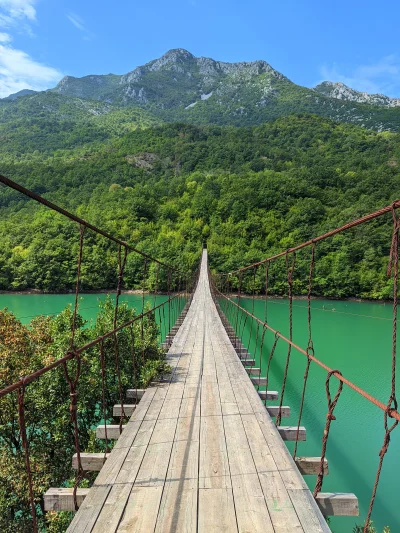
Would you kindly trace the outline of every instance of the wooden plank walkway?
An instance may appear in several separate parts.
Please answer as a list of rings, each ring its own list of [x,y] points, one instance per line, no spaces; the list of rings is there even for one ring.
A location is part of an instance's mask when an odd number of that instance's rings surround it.
[[[203,255],[199,282],[190,309],[168,352],[168,359],[173,371],[168,381],[151,386],[145,393],[68,529],[68,533],[110,532],[141,533],[235,533],[285,533],[289,532],[326,533],[330,530],[232,346],[220,319],[210,293],[207,270],[207,251]]]

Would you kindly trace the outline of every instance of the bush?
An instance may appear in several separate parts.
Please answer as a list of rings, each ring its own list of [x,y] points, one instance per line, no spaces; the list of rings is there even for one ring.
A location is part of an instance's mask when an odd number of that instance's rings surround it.
[[[71,517],[70,513],[44,515],[43,496],[49,487],[73,486],[74,472],[71,465],[72,456],[75,452],[74,437],[70,417],[70,392],[62,366],[44,374],[26,387],[24,402],[34,494],[39,522],[39,530],[54,533],[64,530]],[[56,318],[39,317],[33,320],[29,326],[24,326],[8,310],[0,311],[0,389],[62,357],[69,350],[71,339],[72,310],[69,306]],[[23,449],[18,425],[18,396],[16,391],[0,399],[0,532],[5,533],[31,533],[32,527]],[[124,391],[129,387],[144,387],[160,372],[166,372],[165,354],[158,344],[158,328],[153,315],[149,314],[143,320],[143,340],[141,319],[118,332],[116,339],[119,353],[122,386]],[[102,393],[102,378],[99,346],[95,345],[82,355],[80,376],[78,383],[78,402],[77,409],[81,450],[89,451],[105,451],[105,444],[94,439],[94,428],[104,421],[101,403]],[[82,346],[113,329],[114,306],[110,297],[101,306],[95,324],[88,324],[78,315],[75,345]],[[106,417],[108,422],[112,420],[112,406],[120,401],[118,383],[115,370],[115,353],[114,336],[104,340],[105,367]],[[116,324],[120,325],[134,318],[135,312],[126,305],[121,303]],[[77,366],[73,359],[68,364],[69,375],[74,376]],[[90,483],[96,474],[91,474],[86,483]]]

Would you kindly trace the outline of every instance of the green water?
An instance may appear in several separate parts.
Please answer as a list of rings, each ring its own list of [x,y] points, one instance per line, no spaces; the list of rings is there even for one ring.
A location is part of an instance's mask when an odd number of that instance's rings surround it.
[[[390,304],[326,301],[312,301],[312,329],[316,357],[332,368],[340,370],[343,375],[386,404],[390,394],[391,366],[392,309]],[[332,422],[327,450],[329,465],[329,475],[324,479],[323,492],[354,492],[359,499],[360,509],[360,518],[339,517],[332,518],[331,525],[333,533],[351,533],[354,523],[362,523],[367,511],[379,459],[378,454],[383,444],[384,428],[382,411],[345,385],[335,411],[337,420]],[[372,517],[379,533],[385,525],[389,525],[392,533],[400,533],[399,481],[400,477],[400,426],[393,431],[388,453],[385,459]],[[297,455],[321,456],[321,440],[327,412],[327,401],[325,391],[326,371],[312,363],[309,376],[302,424],[307,428],[307,441],[298,445]],[[297,425],[306,359],[301,353],[292,350],[286,391],[283,404],[291,407],[291,418],[281,420],[283,425]],[[305,349],[308,340],[307,317],[307,301],[296,300],[293,309],[293,341]],[[271,326],[288,336],[288,302],[283,300],[271,300],[268,305],[268,320]],[[269,389],[280,390],[288,345],[279,340],[271,368]],[[266,366],[274,336],[270,333],[266,335],[261,364],[261,375],[265,376]],[[264,301],[254,300],[254,315],[264,319],[265,307]],[[251,299],[241,300],[242,306],[251,311],[253,304]],[[244,339],[244,345],[248,342],[251,325],[246,323]],[[306,476],[310,488],[314,488],[316,476]],[[260,367],[260,351],[256,352],[256,366]],[[332,387],[334,395],[337,381],[332,377]],[[288,442],[291,452],[294,444]],[[253,324],[253,339],[256,330]]]
[[[75,294],[64,294],[60,295],[50,294],[18,294],[14,295],[10,294],[0,294],[0,310],[6,307],[20,319],[23,324],[28,324],[35,317],[41,315],[49,316],[59,314],[68,305],[74,305],[75,299]],[[87,322],[95,321],[99,306],[100,301],[104,301],[108,295],[101,293],[99,294],[84,294],[80,297],[79,304],[79,312]],[[125,302],[139,314],[142,309],[143,299],[141,295],[133,294],[122,294],[120,297],[120,303]],[[164,339],[168,332],[169,327],[168,318],[168,304],[162,312],[157,311],[155,316],[158,323],[161,323],[161,331],[160,342]],[[159,295],[156,297],[152,295],[145,295],[144,304],[150,303],[151,307],[167,301],[168,297],[165,295]],[[175,300],[171,304],[173,311],[171,320],[176,319],[178,302]],[[115,300],[115,294],[110,296]]]

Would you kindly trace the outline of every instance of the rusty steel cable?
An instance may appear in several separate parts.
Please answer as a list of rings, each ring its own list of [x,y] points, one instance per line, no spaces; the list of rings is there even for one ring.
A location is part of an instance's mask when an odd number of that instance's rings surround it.
[[[117,333],[128,327],[133,331],[133,326],[138,320],[142,320],[157,311],[165,311],[165,305],[177,307],[182,296],[180,292],[172,297],[169,293],[168,301],[156,306],[146,312],[142,311],[139,315],[118,326],[117,322],[119,302],[128,250],[136,253],[144,258],[146,262],[151,261],[157,263],[157,281],[159,268],[163,267],[167,269],[169,278],[172,272],[179,271],[133,247],[126,243],[41,197],[7,178],[0,176],[0,182],[73,221],[79,223],[79,245],[75,291],[75,296],[71,327],[70,347],[63,357],[0,390],[0,399],[17,390],[18,398],[18,421],[24,454],[32,519],[32,529],[34,533],[38,533],[38,525],[34,494],[28,441],[25,420],[25,407],[24,402],[26,386],[38,379],[45,374],[62,366],[69,390],[69,408],[77,461],[77,472],[73,490],[74,506],[78,510],[77,490],[81,481],[86,474],[82,466],[78,416],[78,384],[81,375],[82,361],[82,354],[90,349],[99,345],[101,363],[102,385],[102,408],[105,425],[107,421],[105,360],[104,347],[104,340],[114,338],[116,365],[122,413],[120,425],[120,432],[124,414],[119,362],[119,353]],[[118,245],[118,284],[113,325],[113,329],[82,346],[77,347],[79,298],[85,233],[87,229]],[[107,431],[105,427],[105,454],[109,451]],[[133,346],[132,358],[135,359]],[[122,258],[122,248],[125,252]],[[69,366],[72,361],[74,366]]]
[[[332,370],[327,374],[326,383],[326,392],[328,403],[328,412],[326,418],[326,423],[325,428],[323,433],[322,444],[322,448],[320,466],[319,472],[313,494],[315,498],[319,492],[321,492],[325,470],[325,460],[327,444],[328,439],[330,430],[331,422],[336,419],[333,413],[343,388],[343,382],[339,380],[339,386],[333,400],[331,398],[330,390],[329,386],[332,375],[341,375],[341,372],[337,370]]]
[[[34,496],[33,484],[31,466],[29,452],[29,445],[27,437],[25,414],[25,406],[24,402],[25,396],[25,384],[24,381],[18,389],[18,417],[20,434],[22,442],[22,445],[24,452],[25,467],[27,475],[29,500],[32,514],[33,533],[38,533],[38,525],[35,501]]]
[[[392,215],[393,217],[393,231],[387,275],[391,277],[393,273],[393,316],[392,339],[391,374],[391,392],[384,414],[384,425],[385,433],[382,447],[379,453],[379,461],[368,511],[364,527],[364,533],[368,533],[371,516],[381,473],[384,458],[388,450],[392,431],[395,429],[399,422],[399,419],[394,420],[390,427],[388,423],[388,417],[393,417],[393,412],[397,412],[398,406],[396,395],[396,370],[397,348],[397,326],[398,304],[398,288],[399,266],[399,241],[400,219],[397,218],[394,205],[393,203]]]
[[[69,373],[67,361],[63,363],[64,374],[70,390],[70,415],[73,426],[74,441],[77,458],[77,465],[78,465],[75,483],[74,484],[73,497],[75,510],[78,510],[77,493],[78,486],[85,475],[81,461],[81,451],[79,437],[79,430],[77,414],[78,398],[78,392],[77,387],[81,372],[81,356],[75,352],[73,359],[76,361],[75,377],[71,377]]]
[[[65,364],[63,363],[75,358],[79,355],[93,347],[98,345],[101,341],[111,337],[116,333],[128,327],[136,321],[141,319],[142,314],[146,316],[160,308],[164,308],[167,303],[167,301],[160,304],[154,308],[143,313],[101,336],[100,336],[81,347],[76,349],[75,352],[68,351],[65,356],[33,373],[28,375],[14,383],[0,390],[0,398],[1,398],[14,391],[23,385],[23,383],[28,384],[34,381],[41,376],[54,369]]]
[[[79,245],[79,249],[77,265],[77,275],[75,293],[75,298],[73,316],[72,328],[71,349],[74,350],[76,323],[77,315],[79,303],[79,290],[81,274],[81,270],[83,254],[84,236],[86,228],[82,224],[79,227],[80,236]]]
[[[316,245],[314,242],[311,251],[311,259],[310,264],[308,285],[307,300],[308,314],[307,312],[308,324],[308,345],[306,350],[308,355],[314,355],[314,349],[312,337],[312,330],[311,299],[312,289],[313,273],[315,265],[315,249]],[[311,361],[310,357],[308,356],[305,370],[301,400],[296,434],[296,438],[294,447],[293,458],[295,458],[297,453],[298,442],[300,427],[304,405],[307,383]]]
[[[81,356],[77,355],[74,359],[76,360],[76,368],[75,377],[72,379],[69,374],[67,361],[64,362],[63,366],[65,377],[70,389],[70,415],[73,426],[75,448],[77,456],[77,470],[73,493],[73,497],[75,510],[78,510],[77,495],[77,490],[79,485],[85,474],[82,466],[81,457],[81,452],[79,438],[79,432],[77,416],[78,392],[77,387],[80,376],[81,368]],[[71,341],[71,350],[74,354],[75,346],[76,321],[79,303],[79,292],[83,254],[84,236],[86,228],[80,224],[79,229],[80,238],[79,241],[79,248],[77,264],[77,272],[74,309],[73,314]]]
[[[262,358],[264,342],[267,329],[264,324],[263,326],[262,324],[262,332],[260,344],[259,361],[260,359],[260,376],[262,375],[263,357]],[[266,389],[267,391],[267,386]]]
[[[100,358],[101,365],[102,385],[102,406],[104,422],[105,440],[105,452],[103,460],[103,465],[106,460],[106,455],[109,451],[108,441],[107,420],[106,398],[105,381],[105,359],[104,346],[104,342],[102,339],[99,344]]]
[[[172,272],[168,271],[168,278],[167,276],[168,282],[167,280],[168,288],[168,334],[170,334],[171,330],[171,273]],[[169,347],[171,346],[172,340],[171,342],[171,337],[169,337],[168,342]]]
[[[292,341],[293,335],[293,279],[296,263],[296,253],[293,251],[291,265],[289,262],[289,255],[287,252],[285,260],[287,273],[288,291],[289,313],[289,340]],[[289,343],[283,379],[281,392],[278,413],[276,419],[276,425],[279,426],[281,422],[281,411],[283,403],[286,386],[287,378],[289,367],[291,355],[292,345]]]
[[[266,375],[266,385],[265,406],[267,403],[267,395],[269,380],[269,375],[271,363],[274,356],[277,344],[279,339],[279,335],[278,332],[275,332],[275,337],[274,342],[271,349],[268,361]],[[267,330],[267,326],[265,323],[264,325]]]
[[[118,277],[116,298],[114,311],[113,328],[116,330],[118,321],[119,307],[119,299],[121,294],[125,269],[127,260],[128,251],[126,247],[123,247],[124,251],[122,255],[122,245],[119,245],[118,250]],[[115,368],[117,377],[121,411],[119,426],[120,435],[122,432],[123,419],[126,417],[124,409],[124,402],[122,386],[121,375],[118,337],[117,332],[115,332],[113,337],[115,358]]]
[[[266,328],[287,343],[291,344],[292,348],[293,348],[307,357],[308,357],[319,366],[329,372],[333,370],[330,367],[321,361],[317,359],[314,355],[308,354],[306,350],[305,350],[273,328],[268,324],[263,322],[262,320],[255,316],[250,314],[246,309],[240,308],[242,313],[246,314],[252,319],[258,321],[262,324],[265,324]],[[388,406],[378,400],[358,386],[340,374],[333,371],[336,378],[354,390],[359,394],[385,412]],[[389,417],[393,418],[400,421],[400,413],[395,409],[389,409]],[[238,306],[236,302],[231,301],[231,305]],[[219,293],[221,297],[226,299],[227,297],[221,293]],[[0,398],[1,396],[1,390],[0,392]]]
[[[269,269],[270,263],[268,262],[266,263],[265,278],[265,301],[264,318],[264,322],[268,322],[267,318],[268,316],[268,301],[269,281]]]

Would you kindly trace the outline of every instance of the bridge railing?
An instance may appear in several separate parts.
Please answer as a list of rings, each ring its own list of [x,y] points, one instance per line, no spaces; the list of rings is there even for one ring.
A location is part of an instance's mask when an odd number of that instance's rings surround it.
[[[54,353],[65,351],[62,357],[56,358],[47,344],[42,349],[49,351],[49,364],[36,368],[26,375],[26,368],[2,368],[0,376],[0,448],[7,448],[11,472],[22,478],[15,483],[23,486],[19,494],[12,494],[14,486],[11,482],[9,498],[16,500],[15,505],[10,504],[10,521],[25,518],[24,527],[36,533],[43,529],[44,508],[42,495],[46,488],[39,473],[41,461],[45,462],[45,458],[30,454],[38,442],[48,462],[59,462],[60,458],[54,457],[54,449],[60,450],[60,445],[51,450],[57,436],[52,419],[54,413],[40,412],[44,419],[39,419],[40,395],[46,394],[47,387],[49,396],[67,395],[69,399],[56,404],[62,434],[68,433],[76,454],[76,474],[73,491],[74,507],[78,509],[77,490],[84,478],[91,478],[82,463],[82,431],[87,429],[88,420],[82,421],[85,413],[90,410],[104,426],[104,461],[109,450],[110,439],[107,435],[108,422],[112,417],[119,418],[119,434],[127,417],[124,386],[136,391],[145,378],[141,374],[146,363],[159,360],[163,355],[161,348],[154,352],[154,344],[160,334],[159,342],[165,339],[164,347],[171,344],[173,334],[168,335],[183,310],[189,307],[196,281],[196,276],[169,265],[151,256],[5,177],[0,176],[0,182],[71,221],[77,228],[77,257],[74,304],[69,314],[61,346],[56,347]],[[89,235],[105,240],[114,252],[116,268],[115,277],[115,302],[94,338],[89,339],[79,315],[83,264],[85,260],[85,242]],[[141,268],[136,269],[136,293],[141,312],[136,312],[121,302],[127,259],[132,254],[141,262]],[[86,392],[96,385],[100,385],[97,405],[80,405],[80,385]],[[18,339],[7,337],[7,324],[1,330],[0,343],[10,351],[19,346]],[[59,485],[67,480],[54,480],[48,471],[44,477],[51,484]],[[113,412],[113,402],[118,401],[118,417]],[[53,383],[48,377],[56,371],[58,378]],[[12,383],[6,383],[10,374],[18,378]],[[18,501],[22,493],[26,493],[26,501]],[[9,320],[3,313],[4,324]],[[29,360],[29,368],[36,365]]]
[[[311,363],[317,365],[327,372],[325,385],[328,404],[328,410],[322,440],[322,449],[314,493],[315,498],[321,490],[325,472],[325,458],[331,423],[335,419],[334,410],[345,385],[373,404],[383,412],[384,433],[382,446],[379,452],[379,460],[368,511],[364,526],[364,533],[369,533],[371,524],[371,517],[384,459],[388,450],[392,433],[399,423],[400,415],[396,393],[397,318],[398,314],[399,256],[399,240],[400,220],[397,215],[397,210],[400,206],[400,201],[395,201],[391,205],[335,229],[329,232],[257,262],[228,273],[211,273],[211,283],[215,299],[235,333],[231,339],[233,344],[245,351],[259,352],[260,364],[259,374],[265,373],[264,384],[267,392],[272,363],[278,342],[283,341],[287,347],[287,354],[284,367],[279,406],[277,413],[276,424],[280,426],[291,355],[293,350],[305,356],[306,360],[293,457],[296,458],[308,381]],[[326,241],[337,235],[366,224],[376,219],[381,219],[388,215],[392,215],[392,223],[391,239],[388,243],[389,254],[387,275],[393,279],[393,299],[390,372],[391,376],[390,391],[387,403],[382,402],[343,375],[340,369],[331,368],[315,355],[313,339],[311,302],[313,294],[313,284],[319,243]],[[276,274],[283,270],[286,281],[286,289],[289,312],[288,321],[289,334],[285,336],[270,325],[268,315],[268,301],[271,296],[270,282],[272,269],[277,279],[281,279]],[[293,299],[298,288],[306,286],[308,334],[307,347],[301,347],[293,341]],[[303,258],[300,270],[304,278],[301,283],[295,277],[297,265],[297,255],[300,250],[309,250],[308,271],[304,268],[305,262]],[[274,339],[267,360],[263,361],[262,353],[266,344],[266,332],[272,333]],[[255,297],[263,298],[265,303],[263,320],[255,315]],[[332,394],[330,389],[332,378],[337,380],[338,387],[336,393]],[[243,298],[252,298],[247,310],[243,304]],[[248,334],[247,348],[240,342]],[[267,406],[268,392],[263,397]]]

